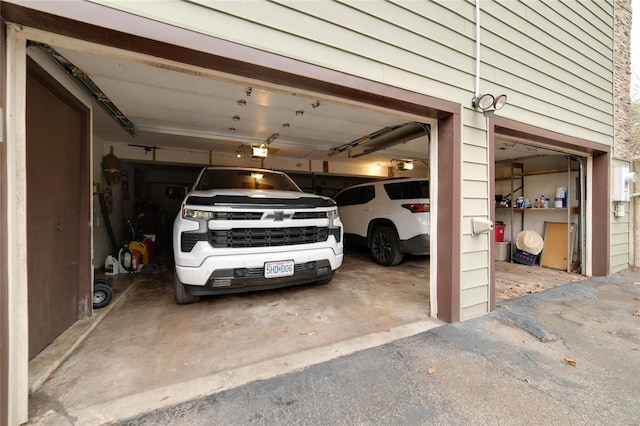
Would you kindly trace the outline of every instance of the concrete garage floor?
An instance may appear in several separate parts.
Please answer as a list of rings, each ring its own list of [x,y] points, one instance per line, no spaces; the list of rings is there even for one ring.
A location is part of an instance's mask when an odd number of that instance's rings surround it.
[[[120,275],[113,280],[117,298],[111,304],[58,339],[52,346],[58,353],[46,350],[30,363],[30,380],[33,391],[30,400],[30,424],[63,424],[75,418],[78,424],[109,422],[128,413],[126,408],[143,402],[150,408],[180,402],[189,395],[210,392],[281,373],[421,332],[442,324],[429,316],[429,257],[407,257],[400,267],[385,268],[373,263],[364,251],[350,250],[336,276],[328,285],[311,285],[268,291],[205,298],[197,304],[179,306],[173,301],[172,271],[154,274],[149,270],[133,275]],[[69,347],[84,333],[84,340],[43,384],[39,385],[50,373],[47,366],[64,356],[60,348]],[[101,316],[98,325],[89,325]]]
[[[364,251],[349,249],[341,268],[332,282],[323,286],[310,285],[277,290],[205,298],[197,304],[178,306],[173,302],[172,271],[153,274],[150,269],[134,275],[120,275],[114,278],[115,299],[108,307],[95,311],[94,317],[79,322],[30,363],[30,424],[98,424],[107,423],[251,382],[285,373],[422,332],[442,324],[429,316],[429,257],[408,256],[399,267],[385,268],[373,263]],[[534,292],[580,278],[564,272],[497,261],[497,301],[515,292]]]

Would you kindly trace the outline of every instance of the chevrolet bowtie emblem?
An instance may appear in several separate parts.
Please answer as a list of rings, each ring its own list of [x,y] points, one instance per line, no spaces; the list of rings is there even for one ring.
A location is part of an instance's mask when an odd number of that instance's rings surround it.
[[[290,218],[290,214],[285,215],[284,211],[275,211],[271,214],[267,214],[265,215],[265,219],[272,219],[275,221],[282,221],[286,218]]]

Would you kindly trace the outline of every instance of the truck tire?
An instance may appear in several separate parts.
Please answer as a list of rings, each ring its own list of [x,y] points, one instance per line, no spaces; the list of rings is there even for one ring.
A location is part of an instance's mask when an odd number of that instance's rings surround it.
[[[393,266],[399,264],[403,258],[403,254],[400,250],[398,240],[394,231],[392,228],[386,226],[382,226],[374,229],[371,236],[370,245],[370,253],[375,262],[383,266]]]
[[[180,281],[178,277],[174,273],[174,295],[176,303],[180,305],[194,303],[200,301],[200,296],[196,296],[186,293],[184,286]]]

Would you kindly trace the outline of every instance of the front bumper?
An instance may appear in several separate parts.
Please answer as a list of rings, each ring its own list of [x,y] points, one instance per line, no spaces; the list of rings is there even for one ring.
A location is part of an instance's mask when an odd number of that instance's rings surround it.
[[[176,257],[175,269],[179,279],[183,284],[191,286],[212,287],[212,280],[218,279],[218,283],[222,284],[224,279],[231,279],[230,283],[243,287],[253,283],[259,286],[271,285],[279,281],[286,282],[291,281],[291,286],[299,278],[308,282],[324,279],[326,275],[340,267],[343,260],[343,252],[336,253],[331,247],[314,248],[291,250],[274,250],[270,252],[233,254],[231,249],[225,254],[212,255],[206,256],[201,264],[194,266],[180,264],[180,259]],[[296,266],[294,276],[265,279],[262,273],[265,262],[275,262],[285,260],[292,260]],[[203,245],[207,243],[198,243]]]
[[[214,295],[236,293],[280,288],[311,283],[319,281],[330,280],[335,274],[335,270],[331,270],[329,260],[320,260],[295,265],[295,272],[293,276],[274,278],[265,278],[263,274],[263,268],[232,268],[216,270],[204,286],[190,285],[185,285],[185,291],[192,295]]]

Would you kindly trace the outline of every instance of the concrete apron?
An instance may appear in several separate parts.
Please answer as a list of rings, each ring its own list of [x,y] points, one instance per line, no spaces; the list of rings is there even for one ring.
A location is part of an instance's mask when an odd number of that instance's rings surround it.
[[[364,252],[351,250],[333,281],[325,286],[312,285],[269,291],[205,298],[197,304],[178,306],[173,300],[172,271],[153,273],[149,270],[133,275],[119,275],[114,280],[115,297],[109,306],[95,312],[93,317],[79,322],[57,339],[30,363],[30,424],[97,424],[114,421],[292,371],[422,332],[443,324],[429,316],[429,257],[408,257],[399,267],[385,268],[374,264]]]

